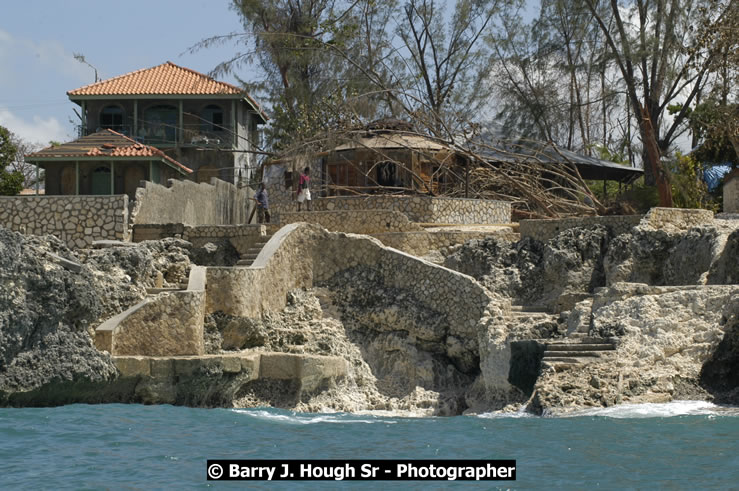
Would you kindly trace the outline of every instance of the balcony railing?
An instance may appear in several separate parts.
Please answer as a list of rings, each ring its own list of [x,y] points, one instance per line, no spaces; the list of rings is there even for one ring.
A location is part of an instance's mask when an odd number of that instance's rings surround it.
[[[194,124],[181,127],[163,124],[158,124],[140,124],[134,135],[133,127],[126,125],[107,126],[111,129],[142,143],[156,147],[187,146],[206,148],[232,148],[235,136],[232,126],[228,125]],[[79,124],[77,131],[79,137],[85,136],[99,130],[90,131]]]

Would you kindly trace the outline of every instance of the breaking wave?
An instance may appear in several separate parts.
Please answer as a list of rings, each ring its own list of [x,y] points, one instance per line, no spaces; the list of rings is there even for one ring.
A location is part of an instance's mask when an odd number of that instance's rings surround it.
[[[278,423],[302,425],[322,423],[353,424],[352,423],[372,424],[376,423],[393,424],[395,421],[369,417],[358,418],[354,415],[343,413],[328,414],[322,413],[317,414],[307,413],[277,412],[273,410],[241,409],[233,409],[232,412],[245,415],[257,419]]]
[[[706,401],[672,401],[665,403],[622,404],[606,408],[599,408],[580,410],[567,414],[566,417],[572,417],[593,416],[623,419],[632,418],[662,418],[682,416],[739,416],[739,407],[720,406]]]

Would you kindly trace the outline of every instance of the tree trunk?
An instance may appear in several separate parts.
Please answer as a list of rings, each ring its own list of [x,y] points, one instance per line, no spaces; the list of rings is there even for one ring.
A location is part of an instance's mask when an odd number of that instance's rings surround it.
[[[660,162],[660,153],[651,119],[646,109],[642,106],[642,117],[641,124],[644,137],[644,142],[647,163],[655,180],[659,196],[659,203],[661,207],[671,207],[673,206],[671,189],[668,178]]]

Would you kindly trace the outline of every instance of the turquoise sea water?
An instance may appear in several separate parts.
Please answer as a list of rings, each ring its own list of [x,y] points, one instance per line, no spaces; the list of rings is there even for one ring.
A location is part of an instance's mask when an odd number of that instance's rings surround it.
[[[624,406],[562,418],[485,415],[476,417],[422,418],[337,414],[308,415],[270,409],[256,410],[200,409],[166,406],[110,405],[79,405],[42,409],[0,409],[0,489],[144,489],[199,488],[313,489],[376,488],[433,489],[454,488],[495,489],[559,488],[574,489],[695,489],[726,489],[739,487],[739,410],[702,403],[684,402],[660,405]],[[206,459],[516,459],[518,480],[485,483],[413,482],[206,482]]]

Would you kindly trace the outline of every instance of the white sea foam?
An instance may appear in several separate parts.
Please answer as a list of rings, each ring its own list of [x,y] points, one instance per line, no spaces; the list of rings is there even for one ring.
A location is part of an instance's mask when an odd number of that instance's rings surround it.
[[[605,408],[595,408],[575,411],[566,415],[568,417],[597,416],[623,419],[628,418],[660,418],[680,416],[714,415],[739,416],[739,408],[733,407],[719,406],[709,402],[701,401],[672,401],[665,403],[623,404]]]
[[[288,424],[303,424],[330,423],[346,424],[349,423],[358,423],[369,424],[378,423],[393,424],[395,421],[377,419],[358,419],[354,416],[342,413],[330,414],[294,413],[291,414],[277,413],[265,410],[232,409],[235,413],[242,414],[257,419]]]
[[[524,418],[531,418],[536,416],[524,410],[524,406],[522,408],[514,412],[506,411],[497,411],[475,415],[476,417],[490,419],[500,419],[507,418],[511,419]]]

